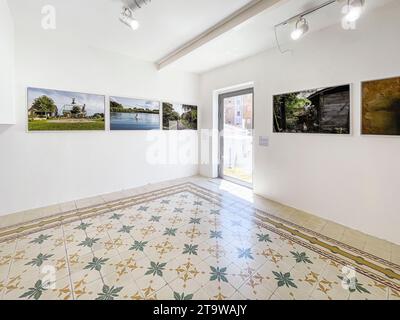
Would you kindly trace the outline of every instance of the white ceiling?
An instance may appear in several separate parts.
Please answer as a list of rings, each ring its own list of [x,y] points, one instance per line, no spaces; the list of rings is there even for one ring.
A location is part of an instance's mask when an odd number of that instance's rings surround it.
[[[36,32],[50,41],[54,38],[61,39],[72,45],[82,44],[101,49],[128,55],[141,60],[155,62],[203,32],[251,1],[252,0],[154,0],[148,5],[137,11],[135,15],[141,24],[140,29],[134,32],[120,22],[118,18],[122,5],[122,0],[7,0],[13,13],[18,31],[30,33]],[[276,46],[273,26],[282,21],[326,0],[283,0],[281,4],[256,16],[232,30],[215,39],[169,66],[187,71],[199,73],[239,60]],[[334,4],[311,16],[309,20],[313,31],[319,30],[335,23],[340,23],[340,4]],[[57,11],[57,30],[50,32],[44,32],[41,27],[41,8],[45,5],[53,5]],[[371,10],[393,0],[367,0],[367,9]],[[288,47],[287,39],[291,26],[280,30],[279,35],[284,47]]]
[[[131,56],[141,60],[154,62],[168,54],[175,49],[214,25],[252,0],[153,0],[141,9],[135,12],[135,16],[141,23],[140,29],[133,31],[119,21],[119,15],[122,10],[122,0],[7,0],[16,20],[16,25],[30,31],[35,30],[49,36],[41,28],[41,8],[45,5],[53,5],[57,12],[57,30],[51,34],[57,37],[65,37],[66,42],[82,42],[90,46],[113,51]]]

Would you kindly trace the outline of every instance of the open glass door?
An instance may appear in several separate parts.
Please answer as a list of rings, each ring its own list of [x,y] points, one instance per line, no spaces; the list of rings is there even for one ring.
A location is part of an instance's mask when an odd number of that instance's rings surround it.
[[[220,155],[219,176],[224,179],[244,185],[248,186],[252,186],[253,180],[253,100],[253,88],[224,94],[219,96],[219,120],[220,140],[219,151]]]

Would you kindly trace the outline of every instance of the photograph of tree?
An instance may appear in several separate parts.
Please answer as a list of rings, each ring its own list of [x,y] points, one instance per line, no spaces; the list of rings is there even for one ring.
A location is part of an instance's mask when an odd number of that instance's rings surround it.
[[[105,96],[46,89],[33,88],[28,88],[27,99],[28,97],[28,131],[60,131],[83,130],[105,130]]]
[[[281,133],[312,133],[335,134],[350,134],[350,85],[330,87],[278,95],[273,97],[274,123],[274,132]]]
[[[381,80],[369,81],[362,83],[362,134],[369,135],[400,135],[400,77]]]
[[[110,97],[110,114],[111,130],[160,130],[160,102],[138,99],[115,97]]]
[[[193,106],[189,105],[181,104],[163,103],[163,130],[197,130],[197,106]]]

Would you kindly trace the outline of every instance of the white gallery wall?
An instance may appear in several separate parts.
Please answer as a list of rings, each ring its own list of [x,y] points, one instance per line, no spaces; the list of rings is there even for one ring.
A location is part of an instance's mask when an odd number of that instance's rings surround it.
[[[15,122],[14,109],[14,24],[11,13],[6,0],[0,0],[0,125],[11,124]]]
[[[162,181],[194,175],[198,173],[198,137],[195,131],[174,131],[86,132],[27,132],[26,87],[37,87],[118,96],[161,100],[192,104],[198,104],[199,76],[192,74],[169,70],[159,72],[153,64],[134,60],[129,57],[88,47],[83,41],[67,41],[53,30],[42,31],[39,19],[36,25],[25,24],[19,20],[16,26],[16,126],[0,126],[0,215],[83,198]],[[105,127],[109,128],[109,120],[107,116]]]
[[[398,193],[400,189],[400,137],[360,136],[360,81],[400,76],[399,42],[400,18],[400,0],[394,2],[365,16],[359,22],[355,31],[344,31],[339,24],[309,35],[294,45],[292,53],[282,55],[275,49],[207,73],[201,77],[202,128],[217,129],[215,100],[213,96],[216,90],[243,83],[254,82],[255,98],[255,154],[254,187],[255,193],[390,241],[400,243],[400,203]],[[272,105],[272,96],[276,94],[348,83],[352,83],[352,114],[353,132],[352,136],[299,134],[273,134]],[[216,176],[216,137],[212,146],[202,148],[202,160],[205,154],[214,163],[201,165],[200,172],[206,176]],[[259,136],[269,136],[269,147],[257,146]]]

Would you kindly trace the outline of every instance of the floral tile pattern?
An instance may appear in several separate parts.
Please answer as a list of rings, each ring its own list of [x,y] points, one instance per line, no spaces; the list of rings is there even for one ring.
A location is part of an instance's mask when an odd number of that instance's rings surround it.
[[[228,198],[192,183],[187,183],[131,197],[77,210],[15,226],[0,229],[0,299],[61,299],[65,300],[82,299],[112,300],[117,299],[147,300],[164,299],[178,300],[279,299],[375,299],[400,300],[400,266],[394,264],[264,212],[253,209],[250,204],[232,195]]]

